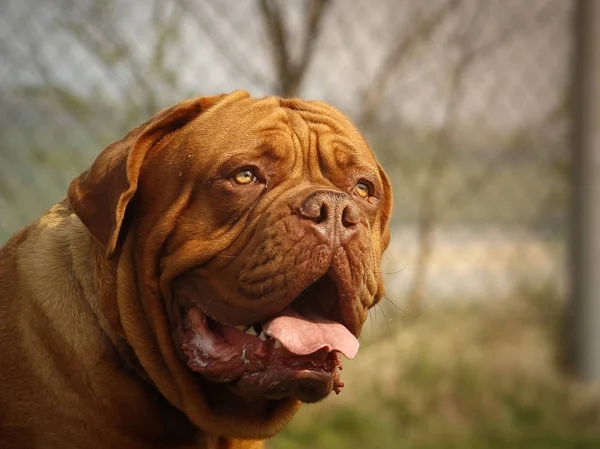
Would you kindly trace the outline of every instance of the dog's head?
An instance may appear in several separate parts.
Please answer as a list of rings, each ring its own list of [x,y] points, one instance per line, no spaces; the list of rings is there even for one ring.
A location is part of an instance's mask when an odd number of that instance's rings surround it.
[[[89,169],[71,183],[68,196],[71,207],[117,265],[116,300],[105,304],[107,315],[130,344],[143,367],[162,394],[203,430],[232,437],[261,438],[274,434],[290,419],[299,402],[315,402],[344,386],[339,377],[340,353],[352,359],[358,348],[358,337],[369,310],[384,295],[379,263],[389,239],[388,220],[391,209],[391,188],[388,180],[365,141],[344,115],[324,103],[272,97],[257,100],[240,91],[227,95],[189,100],[167,109],[107,148]]]

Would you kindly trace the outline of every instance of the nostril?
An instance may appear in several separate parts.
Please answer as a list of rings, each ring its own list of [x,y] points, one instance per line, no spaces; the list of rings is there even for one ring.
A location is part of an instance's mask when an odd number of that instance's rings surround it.
[[[342,224],[345,228],[349,228],[354,226],[359,223],[360,217],[359,211],[355,205],[350,203],[344,207],[341,218]]]
[[[329,214],[328,205],[326,202],[318,200],[315,198],[310,198],[310,200],[305,202],[299,209],[299,212],[302,217],[309,219],[314,222],[318,224],[325,222],[328,218]]]
[[[321,223],[325,222],[328,218],[328,208],[326,203],[321,204],[320,213],[318,217],[315,221],[320,224]]]

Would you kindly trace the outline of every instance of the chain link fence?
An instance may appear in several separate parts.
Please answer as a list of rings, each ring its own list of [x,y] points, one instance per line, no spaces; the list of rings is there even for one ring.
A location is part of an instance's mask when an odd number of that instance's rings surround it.
[[[489,299],[510,294],[526,286],[562,286],[564,279],[565,224],[568,187],[569,80],[572,2],[560,0],[438,0],[304,1],[230,0],[154,2],[119,0],[4,0],[0,6],[0,244],[64,196],[69,180],[88,167],[99,151],[161,108],[187,97],[244,89],[256,96],[280,94],[327,101],[349,114],[365,134],[391,178],[395,190],[392,241],[384,261],[389,297],[398,304],[441,298]]]

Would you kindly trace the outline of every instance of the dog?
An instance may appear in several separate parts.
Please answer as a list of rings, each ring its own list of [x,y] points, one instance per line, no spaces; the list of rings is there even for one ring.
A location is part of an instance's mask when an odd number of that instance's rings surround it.
[[[168,108],[105,149],[87,170],[72,181],[65,198],[14,237],[0,251],[0,448],[257,448],[286,425],[302,403],[316,402],[342,389],[340,356],[355,357],[360,331],[369,311],[384,294],[379,262],[388,244],[392,194],[389,180],[362,136],[344,115],[326,103],[273,97],[257,99],[240,90],[229,94],[187,100]]]

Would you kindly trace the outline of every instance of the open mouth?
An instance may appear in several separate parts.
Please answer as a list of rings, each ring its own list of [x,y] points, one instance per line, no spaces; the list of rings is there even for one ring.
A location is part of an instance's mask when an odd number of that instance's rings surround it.
[[[323,310],[321,299],[324,293],[330,294],[336,291],[332,280],[326,274],[303,292],[277,315],[259,323],[234,326],[221,323],[202,312],[200,308],[192,306],[183,309],[182,324],[183,336],[181,348],[189,368],[211,381],[225,383],[240,396],[250,398],[261,396],[273,400],[294,397],[304,402],[313,402],[323,399],[333,390],[338,394],[343,385],[338,372],[342,369],[340,354],[352,359],[358,351],[359,343],[355,336],[340,322]],[[330,303],[339,307],[338,297],[333,303],[329,294]]]

